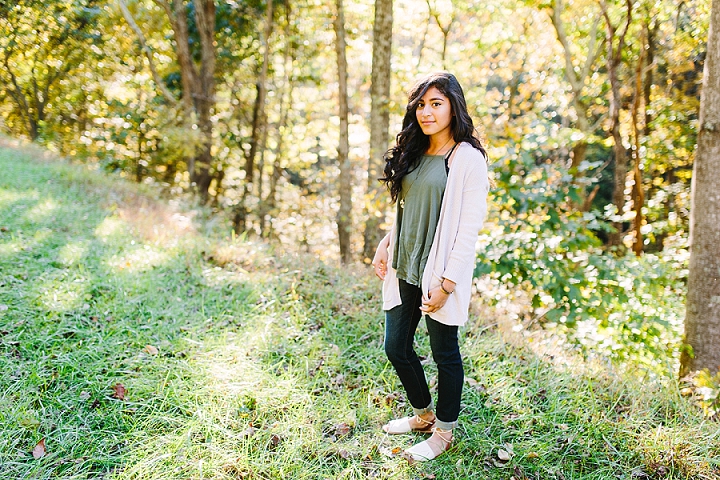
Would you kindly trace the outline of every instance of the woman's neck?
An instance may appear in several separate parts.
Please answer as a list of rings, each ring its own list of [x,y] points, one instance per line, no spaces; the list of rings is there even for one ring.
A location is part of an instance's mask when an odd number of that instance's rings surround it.
[[[453,144],[452,139],[452,135],[448,132],[444,132],[443,134],[437,135],[433,135],[429,137],[429,146],[426,153],[430,155],[437,155],[441,154],[448,149],[452,147]]]

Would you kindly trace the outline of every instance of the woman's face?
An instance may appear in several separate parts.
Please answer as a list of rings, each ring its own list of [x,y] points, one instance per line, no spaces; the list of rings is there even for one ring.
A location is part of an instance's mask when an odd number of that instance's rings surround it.
[[[449,99],[433,86],[428,89],[422,97],[417,106],[416,111],[416,116],[421,129],[425,135],[431,136],[449,130],[452,118],[452,109]]]

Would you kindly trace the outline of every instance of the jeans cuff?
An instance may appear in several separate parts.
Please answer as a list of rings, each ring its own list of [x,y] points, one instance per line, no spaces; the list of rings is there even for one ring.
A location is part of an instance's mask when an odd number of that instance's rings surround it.
[[[434,410],[434,405],[432,401],[431,401],[429,405],[427,407],[420,409],[413,407],[413,411],[415,415],[423,415],[427,413],[435,411]]]
[[[447,431],[451,431],[456,427],[458,426],[458,422],[457,420],[453,422],[445,422],[438,419],[436,419],[434,426],[442,430]]]

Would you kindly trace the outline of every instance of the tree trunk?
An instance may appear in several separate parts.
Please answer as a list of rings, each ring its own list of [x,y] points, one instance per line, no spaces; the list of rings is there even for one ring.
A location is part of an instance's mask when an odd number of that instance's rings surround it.
[[[284,37],[286,40],[284,55],[284,84],[279,101],[280,107],[280,118],[277,130],[277,146],[272,171],[269,182],[269,189],[267,197],[265,201],[268,215],[272,216],[276,213],[277,205],[277,189],[278,183],[282,175],[282,169],[281,162],[284,155],[284,129],[288,122],[289,114],[293,99],[294,81],[293,66],[296,55],[292,39],[292,12],[290,0],[287,0],[285,7],[286,16],[285,33]],[[271,221],[269,228],[261,230],[264,237],[269,237],[273,235],[273,226]]]
[[[720,182],[717,175],[720,170],[720,0],[713,0],[712,4],[701,100],[697,146],[692,179],[692,199],[690,221],[690,256],[685,325],[685,343],[691,348],[684,348],[681,357],[681,375],[694,371],[707,368],[713,373],[720,369],[720,248]]]
[[[598,54],[596,47],[597,30],[600,18],[593,22],[589,37],[588,52],[581,69],[576,70],[574,65],[573,52],[561,16],[564,6],[562,0],[556,0],[550,3],[551,11],[550,18],[555,29],[557,38],[563,48],[565,63],[564,75],[571,88],[573,107],[577,116],[576,128],[584,137],[572,146],[571,173],[576,184],[580,175],[579,167],[585,159],[588,146],[586,138],[593,132],[589,122],[589,106],[583,99],[583,91]],[[589,196],[586,191],[582,191],[577,205],[582,211],[590,208],[592,200],[588,201]]]
[[[204,202],[208,201],[208,190],[212,179],[211,170],[213,165],[212,150],[213,135],[212,112],[215,102],[215,74],[216,56],[214,32],[215,28],[215,15],[216,9],[214,0],[195,0],[195,16],[201,44],[201,61],[198,82],[199,91],[195,99],[199,126],[204,135],[204,141],[203,148],[196,162],[196,178],[197,190]]]
[[[263,59],[256,86],[257,93],[253,109],[253,117],[251,134],[250,149],[246,157],[244,185],[240,201],[236,208],[234,220],[236,233],[246,231],[249,227],[247,218],[250,212],[247,206],[249,197],[253,190],[255,171],[255,159],[262,139],[266,121],[265,105],[267,92],[267,76],[269,65],[269,41],[274,25],[273,0],[267,0],[266,21],[263,43]]]
[[[259,229],[259,233],[262,235],[265,228],[265,217],[267,208],[263,199],[264,191],[264,180],[265,160],[268,132],[268,126],[266,121],[265,126],[262,130],[262,134],[258,150],[260,154],[259,156],[257,168],[258,173],[257,190],[258,205]]]
[[[393,13],[393,0],[375,0],[375,14],[373,34],[373,53],[370,94],[371,98],[370,127],[370,147],[368,167],[368,183],[365,208],[367,216],[364,234],[363,256],[366,261],[372,259],[375,250],[384,233],[380,231],[380,225],[384,214],[382,189],[379,181],[384,167],[383,156],[388,148],[389,112],[391,68]]]
[[[633,250],[636,256],[641,256],[643,252],[644,240],[643,242],[642,228],[644,221],[642,210],[644,205],[644,189],[641,165],[640,142],[641,131],[638,124],[640,101],[643,94],[643,73],[645,57],[645,36],[643,32],[641,43],[640,54],[637,64],[635,75],[635,89],[631,114],[634,144],[633,149],[633,161],[634,166],[633,171],[634,183],[632,192],[633,206],[635,213],[635,217],[633,223],[634,236],[633,243]],[[647,111],[647,104],[645,108]]]
[[[626,0],[626,13],[625,24],[621,32],[617,33],[617,27],[612,24],[607,8],[607,4],[603,1],[601,5],[606,22],[607,31],[606,38],[608,52],[607,65],[609,81],[611,86],[610,109],[609,115],[611,123],[610,131],[613,139],[613,149],[615,164],[612,200],[617,210],[617,215],[622,215],[625,203],[625,197],[624,193],[628,167],[627,162],[627,155],[620,130],[620,111],[622,102],[621,85],[618,74],[618,70],[622,62],[622,56],[625,45],[626,36],[632,17],[632,0]],[[609,234],[608,245],[618,247],[622,245],[622,237],[623,231],[622,222],[616,221],[611,223],[615,231]]]
[[[347,72],[346,49],[343,4],[343,0],[336,0],[336,16],[334,20],[334,27],[336,35],[336,40],[335,44],[337,56],[338,72],[339,118],[340,124],[338,152],[338,164],[340,169],[338,183],[340,203],[337,219],[340,252],[342,263],[346,264],[351,261],[351,251],[350,236],[352,223],[351,218],[351,203],[352,193],[351,170],[349,158],[348,96],[347,91]]]
[[[172,0],[172,5],[166,0],[154,0],[158,5],[163,8],[171,24],[175,41],[175,52],[180,69],[182,89],[182,101],[185,113],[196,112],[198,126],[204,137],[202,149],[196,157],[187,159],[187,168],[191,183],[205,203],[208,199],[208,191],[212,178],[213,159],[212,154],[212,141],[213,131],[212,114],[215,104],[215,74],[216,64],[215,25],[216,9],[214,0],[195,0],[195,21],[199,36],[201,50],[199,72],[193,62],[188,25],[187,8],[184,0]]]
[[[643,95],[645,108],[644,115],[644,136],[649,136],[651,132],[650,125],[652,119],[651,110],[649,107],[651,104],[651,93],[654,80],[653,75],[653,67],[655,60],[655,39],[659,26],[659,22],[652,26],[648,23],[647,28],[647,45],[645,67],[645,75]]]

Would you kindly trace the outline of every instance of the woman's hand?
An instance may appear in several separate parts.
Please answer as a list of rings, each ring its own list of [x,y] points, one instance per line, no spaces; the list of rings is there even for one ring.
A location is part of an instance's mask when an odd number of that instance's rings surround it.
[[[423,297],[423,304],[419,309],[425,313],[431,313],[435,312],[444,306],[448,298],[452,293],[456,285],[455,283],[447,279],[443,278],[440,285],[430,290],[428,294],[427,298]]]
[[[379,279],[384,280],[387,272],[387,264],[389,255],[388,251],[389,241],[389,233],[381,240],[376,250],[372,263],[376,275]]]
[[[419,310],[425,313],[431,313],[435,312],[444,306],[449,296],[449,295],[443,293],[439,286],[429,290],[427,298],[423,296],[423,303]]]

